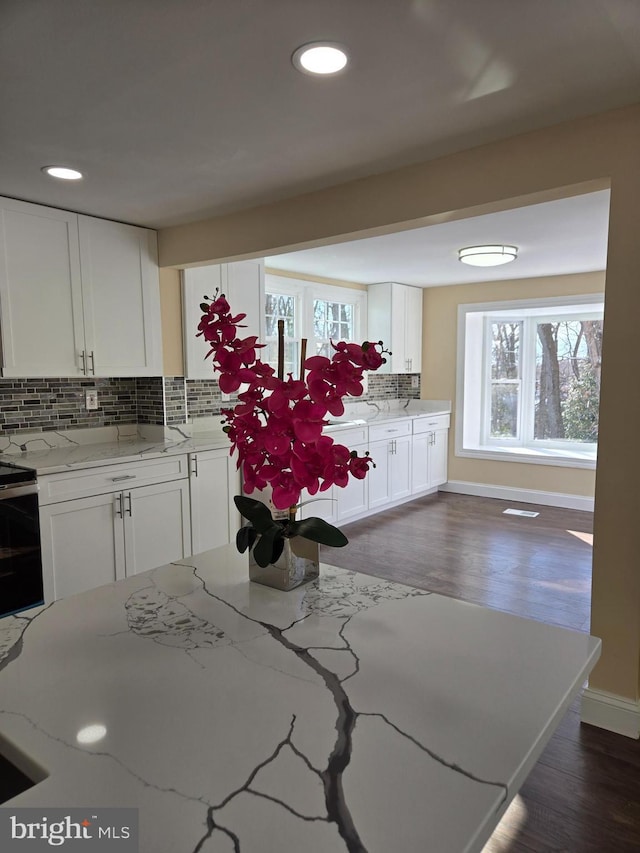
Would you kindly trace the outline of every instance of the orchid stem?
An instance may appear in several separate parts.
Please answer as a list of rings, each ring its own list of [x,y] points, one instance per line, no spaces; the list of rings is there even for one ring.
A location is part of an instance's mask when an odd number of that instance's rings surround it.
[[[283,380],[284,376],[284,320],[280,319],[277,321],[278,333],[278,356],[277,375],[279,380]]]
[[[307,341],[306,337],[301,339],[300,362],[300,372],[299,376],[301,381],[304,381],[304,364],[306,359]]]

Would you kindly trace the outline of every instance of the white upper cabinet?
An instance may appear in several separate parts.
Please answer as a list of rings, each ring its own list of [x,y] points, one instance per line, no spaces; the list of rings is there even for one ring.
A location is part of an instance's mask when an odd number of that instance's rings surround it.
[[[0,236],[0,316],[2,336],[3,375],[8,377],[51,376],[74,376],[81,373],[81,354],[84,349],[84,337],[77,218],[75,214],[3,198],[0,202],[2,229]]]
[[[144,229],[7,199],[0,199],[1,230],[0,237],[0,317],[2,336],[2,372],[5,377],[88,376],[135,376],[162,375],[162,356],[159,290],[155,232]]]
[[[79,223],[80,263],[83,287],[85,340],[89,371],[102,376],[149,376],[162,374],[162,350],[156,236],[154,231],[80,215]]]
[[[214,297],[216,289],[227,297],[233,314],[245,313],[247,316],[240,331],[242,337],[256,335],[262,340],[264,336],[264,263],[261,259],[244,261],[186,269],[183,273],[183,335],[186,379],[215,379],[210,360],[205,360],[209,347],[202,337],[196,337],[202,311],[200,307],[204,296]]]
[[[421,373],[422,333],[422,289],[394,282],[368,285],[368,339],[374,341],[382,340],[387,348],[391,350],[392,355],[378,372],[391,373]]]

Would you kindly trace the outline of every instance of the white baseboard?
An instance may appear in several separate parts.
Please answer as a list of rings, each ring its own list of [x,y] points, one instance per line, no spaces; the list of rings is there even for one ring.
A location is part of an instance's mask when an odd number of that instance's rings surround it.
[[[592,688],[586,688],[583,693],[581,707],[581,721],[634,739],[640,739],[640,703],[612,694]]]
[[[481,483],[458,481],[449,481],[438,488],[443,491],[494,498],[505,500],[567,508],[593,512],[594,506],[594,501],[592,497],[502,486]]]

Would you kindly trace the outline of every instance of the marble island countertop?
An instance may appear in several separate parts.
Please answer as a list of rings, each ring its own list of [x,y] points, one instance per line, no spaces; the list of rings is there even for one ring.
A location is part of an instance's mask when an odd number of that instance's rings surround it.
[[[126,806],[139,808],[141,853],[174,853],[178,850],[265,853],[411,852],[466,853],[479,852],[600,654],[600,640],[341,569],[322,566],[320,580],[285,594],[247,582],[247,558],[228,546],[0,621],[0,748],[12,745],[42,781],[9,801],[8,806]],[[87,744],[87,731],[103,736]]]
[[[18,437],[5,438],[6,446],[2,447],[3,461],[31,468],[40,476],[66,471],[115,463],[140,461],[170,455],[229,448],[229,440],[222,430],[220,416],[211,416],[200,428],[189,425],[164,428],[164,437],[160,439],[140,435],[135,430],[130,433],[124,428],[119,428],[112,440],[104,440],[109,430],[82,430],[35,434],[26,441]],[[396,405],[398,401],[374,403],[354,403],[348,405],[344,416],[338,419],[331,419],[326,431],[330,434],[336,430],[359,424],[371,425],[388,421],[427,415],[446,414],[450,413],[450,401],[412,400],[403,405]]]

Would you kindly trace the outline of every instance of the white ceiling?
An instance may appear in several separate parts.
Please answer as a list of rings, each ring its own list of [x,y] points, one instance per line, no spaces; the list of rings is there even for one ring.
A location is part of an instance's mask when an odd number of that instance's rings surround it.
[[[566,119],[640,101],[640,2],[632,0],[267,0],[2,0],[0,7],[0,122],[0,194],[155,227],[185,222],[289,196],[440,155]],[[289,58],[298,45],[318,38],[346,44],[353,62],[346,74],[319,80],[294,71]],[[87,173],[79,184],[56,183],[39,171],[46,164],[72,165]]]
[[[269,257],[266,264],[272,268],[314,276],[321,276],[365,284],[386,281],[395,281],[424,287],[507,279],[567,274],[605,269],[610,191],[602,191],[387,235]],[[458,248],[495,243],[517,246],[519,251],[516,261],[499,267],[481,268],[461,264],[457,256]]]

